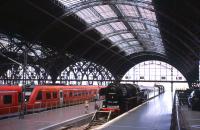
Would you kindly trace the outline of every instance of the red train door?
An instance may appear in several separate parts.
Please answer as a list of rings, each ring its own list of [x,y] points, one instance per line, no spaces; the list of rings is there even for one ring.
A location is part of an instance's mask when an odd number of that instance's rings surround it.
[[[60,106],[63,106],[63,100],[64,102],[63,97],[63,90],[60,90],[59,93]]]

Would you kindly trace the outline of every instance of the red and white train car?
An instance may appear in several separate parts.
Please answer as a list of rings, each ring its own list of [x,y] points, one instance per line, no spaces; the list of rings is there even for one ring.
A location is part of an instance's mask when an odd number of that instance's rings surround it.
[[[26,109],[28,110],[41,108],[45,108],[59,107],[76,104],[84,102],[86,100],[93,100],[98,93],[100,89],[105,87],[103,86],[72,86],[44,85],[37,85],[39,86],[35,86],[32,88],[26,88],[26,92],[24,96]],[[5,114],[16,112],[18,112],[21,108],[22,91],[22,87],[18,86],[0,86],[0,115]]]
[[[0,89],[0,115],[2,114],[6,114],[18,111],[19,105],[18,107],[19,103],[20,101],[21,103],[21,94],[22,88],[18,86],[1,86]]]

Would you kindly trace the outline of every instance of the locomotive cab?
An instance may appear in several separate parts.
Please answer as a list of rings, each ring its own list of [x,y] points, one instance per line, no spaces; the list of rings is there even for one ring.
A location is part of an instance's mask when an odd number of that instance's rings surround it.
[[[117,93],[108,93],[106,96],[106,100],[103,101],[103,107],[106,108],[119,108],[119,101]]]

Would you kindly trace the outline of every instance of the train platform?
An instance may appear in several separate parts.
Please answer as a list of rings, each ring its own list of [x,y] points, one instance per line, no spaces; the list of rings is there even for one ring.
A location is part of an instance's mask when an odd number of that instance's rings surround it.
[[[190,107],[189,109],[187,105],[182,105],[180,108],[180,115],[184,124],[183,124],[185,127],[185,129],[190,130],[200,130],[200,111],[194,111],[194,110],[192,111]]]
[[[165,92],[165,93],[158,96],[154,98],[127,112],[114,119],[103,125],[97,128],[94,129],[98,130],[144,130],[170,130],[171,118],[172,110],[173,94],[170,92]]]
[[[80,116],[88,115],[85,113],[85,109],[84,104],[80,104],[78,105],[71,106],[55,109],[46,111],[32,114],[25,115],[24,118],[25,119],[19,119],[19,117],[10,118],[6,119],[0,120],[0,129],[3,130],[44,130],[48,128],[49,127],[53,127],[51,126],[56,125],[62,122],[67,122],[67,121],[72,119],[82,117]],[[95,105],[94,102],[90,102],[89,104],[89,108],[88,113],[91,113],[95,111],[94,106]],[[101,104],[100,100],[97,104]]]

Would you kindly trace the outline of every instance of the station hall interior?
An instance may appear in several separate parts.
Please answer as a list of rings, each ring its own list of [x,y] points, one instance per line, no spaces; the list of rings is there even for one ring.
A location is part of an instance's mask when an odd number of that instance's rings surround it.
[[[196,0],[41,0],[5,0],[0,2],[0,129],[5,130],[123,130],[200,130],[200,1]]]

